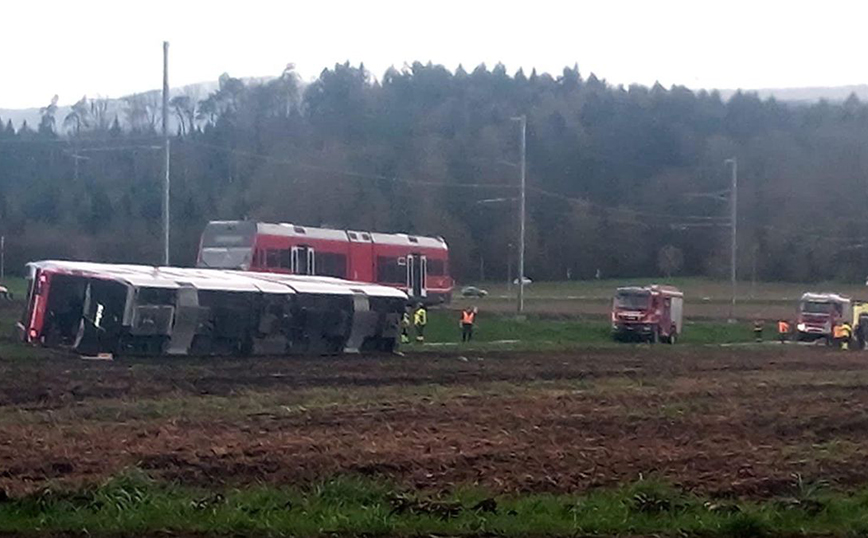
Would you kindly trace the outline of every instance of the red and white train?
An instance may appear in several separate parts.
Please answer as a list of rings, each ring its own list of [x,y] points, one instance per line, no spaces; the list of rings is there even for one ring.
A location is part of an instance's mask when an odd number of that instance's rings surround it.
[[[411,301],[430,303],[450,302],[454,282],[449,273],[448,246],[442,238],[310,227],[286,223],[274,224],[245,221],[212,221],[206,226],[201,239],[197,265],[201,268],[235,269],[303,275],[319,275],[392,286],[406,292]]]

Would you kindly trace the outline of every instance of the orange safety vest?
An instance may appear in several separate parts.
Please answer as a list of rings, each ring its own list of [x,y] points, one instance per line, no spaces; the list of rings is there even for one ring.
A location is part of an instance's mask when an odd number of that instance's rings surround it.
[[[461,322],[463,324],[468,324],[473,325],[475,318],[475,312],[466,310],[462,311]]]
[[[845,325],[837,325],[834,327],[833,334],[834,338],[848,338],[850,335],[850,331],[849,326]]]
[[[779,321],[778,324],[778,332],[781,333],[788,333],[789,331],[789,324],[785,321]]]

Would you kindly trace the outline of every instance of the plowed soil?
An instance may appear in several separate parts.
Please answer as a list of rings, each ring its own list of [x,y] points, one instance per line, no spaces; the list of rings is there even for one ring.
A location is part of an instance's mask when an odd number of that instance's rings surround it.
[[[346,472],[382,477],[412,488],[443,490],[475,483],[499,491],[576,491],[654,476],[711,495],[761,498],[784,493],[798,480],[825,480],[847,487],[868,483],[868,354],[769,344],[764,346],[719,348],[625,347],[570,352],[434,354],[394,357],[299,358],[90,362],[59,358],[29,361],[0,361],[0,487],[15,496],[45,487],[75,487],[97,483],[129,467],[140,467],[157,478],[207,486],[257,483],[304,484]]]

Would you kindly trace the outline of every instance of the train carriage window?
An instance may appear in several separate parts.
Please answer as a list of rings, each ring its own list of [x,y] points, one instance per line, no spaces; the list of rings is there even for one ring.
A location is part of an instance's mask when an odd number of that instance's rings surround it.
[[[371,239],[370,235],[366,233],[362,233],[361,236],[364,241],[370,241]]]
[[[140,305],[175,305],[176,301],[176,291],[171,289],[143,287],[138,289],[137,296],[137,303]]]
[[[280,267],[280,251],[273,249],[268,249],[266,252],[266,266],[270,268],[275,268]]]
[[[279,267],[286,269],[291,269],[291,250],[285,249],[280,251],[279,262]]]
[[[433,276],[443,276],[446,274],[445,269],[445,261],[440,259],[435,259],[427,258],[427,274]]]
[[[335,277],[340,278],[346,278],[347,274],[347,257],[343,254],[318,251],[316,255],[316,274],[318,275]]]
[[[381,283],[398,284],[402,284],[406,283],[406,268],[399,265],[399,259],[395,257],[391,257],[377,256],[377,282]]]
[[[358,236],[353,232],[349,232],[348,234],[351,240],[357,240],[358,238]]]

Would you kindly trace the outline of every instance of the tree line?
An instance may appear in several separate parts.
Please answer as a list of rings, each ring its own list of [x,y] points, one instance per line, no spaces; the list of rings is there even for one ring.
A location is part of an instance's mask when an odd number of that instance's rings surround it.
[[[729,274],[729,171],[723,162],[734,157],[739,165],[738,227],[740,275],[766,280],[864,279],[868,271],[868,223],[864,209],[868,193],[868,107],[853,96],[842,103],[789,104],[740,92],[724,101],[716,91],[692,91],[684,87],[617,86],[568,66],[561,74],[510,72],[502,65],[450,71],[439,65],[415,63],[374,78],[364,67],[345,63],[323,71],[316,80],[303,85],[291,65],[273,79],[249,82],[223,74],[216,89],[206,95],[175,95],[170,102],[173,124],[171,149],[173,262],[194,264],[200,231],[209,219],[246,219],[444,236],[451,247],[452,272],[462,282],[514,276],[519,172],[519,114],[527,117],[528,236],[527,274],[535,279]],[[83,98],[59,118],[56,98],[42,110],[40,124],[0,127],[0,231],[5,235],[10,271],[30,260],[48,257],[148,263],[160,261],[161,140],[158,135],[160,99],[153,91],[116,101]]]

